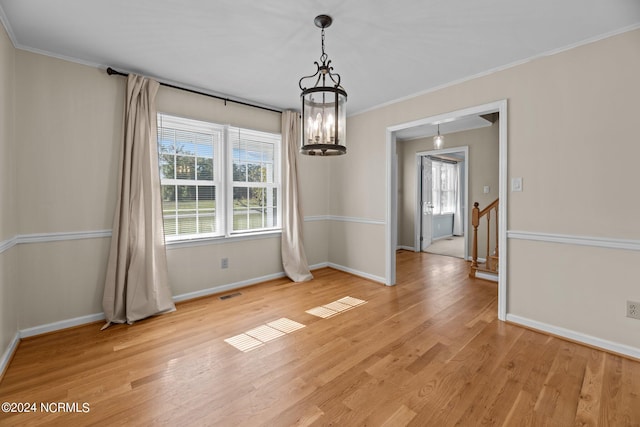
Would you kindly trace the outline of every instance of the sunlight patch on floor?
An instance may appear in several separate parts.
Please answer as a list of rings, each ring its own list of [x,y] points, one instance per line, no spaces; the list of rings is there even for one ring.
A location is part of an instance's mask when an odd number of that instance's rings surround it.
[[[248,335],[243,333],[226,339],[224,341],[233,346],[239,350],[245,352],[249,351],[262,345],[264,343]]]
[[[319,317],[324,318],[328,318],[333,316],[339,313],[350,309],[363,304],[367,301],[347,296],[336,301],[317,307],[307,310],[306,313]]]
[[[305,327],[305,325],[286,318],[281,318],[276,320],[252,329],[241,334],[225,339],[224,341],[241,351],[247,352],[259,347],[268,342],[285,335]]]

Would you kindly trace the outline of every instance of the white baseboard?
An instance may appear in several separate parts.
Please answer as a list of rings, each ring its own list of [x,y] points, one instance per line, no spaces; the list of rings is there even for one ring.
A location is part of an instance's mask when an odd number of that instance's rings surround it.
[[[416,252],[416,251],[415,247],[411,246],[407,246],[399,245],[397,246],[397,250],[405,250],[409,251]]]
[[[16,336],[19,342],[19,339],[43,334],[99,321],[105,319],[103,312],[55,322],[20,330]],[[240,288],[275,279],[285,277],[285,273],[281,272],[255,278],[228,284],[220,285],[197,291],[177,295],[172,297],[174,302],[179,302],[220,293]],[[329,267],[346,272],[378,282],[384,283],[383,278],[365,273],[335,264],[331,263],[321,263],[310,266],[310,269],[315,269]]]
[[[640,359],[640,349],[623,344],[610,341],[571,330],[537,321],[511,314],[507,314],[506,319],[507,321],[568,339],[574,341],[582,343],[636,359]]]
[[[339,265],[334,263],[324,262],[326,263],[321,263],[310,266],[310,269],[313,270],[328,267],[355,275],[361,277],[378,282],[384,284],[384,278],[366,273]]]
[[[1,379],[13,355],[17,348],[20,338],[19,332],[16,333],[6,349],[2,355],[0,359],[0,377]]]
[[[317,269],[329,267],[329,263],[327,262],[323,262],[325,263],[320,263],[308,266],[310,270],[315,270]]]
[[[337,270],[343,271],[351,274],[381,283],[385,285],[385,279],[382,277],[363,272],[336,264],[332,263],[328,263],[328,266]]]
[[[476,271],[475,276],[477,278],[478,278],[491,281],[498,282],[499,277],[497,274],[493,274],[479,271]]]
[[[69,319],[55,322],[20,330],[19,332],[20,338],[25,338],[42,334],[56,331],[99,321],[105,319],[104,315],[102,312]]]
[[[173,297],[173,302],[180,302],[196,298],[207,296],[232,290],[275,279],[285,277],[285,273],[281,272],[247,280],[227,284],[215,286],[214,287],[192,292],[177,295]]]

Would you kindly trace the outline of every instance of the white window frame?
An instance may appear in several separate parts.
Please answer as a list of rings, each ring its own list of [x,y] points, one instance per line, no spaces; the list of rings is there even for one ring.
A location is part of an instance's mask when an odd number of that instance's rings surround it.
[[[281,180],[281,135],[267,132],[259,132],[244,128],[226,126],[225,141],[226,158],[225,167],[227,168],[226,181],[226,203],[229,208],[225,210],[226,218],[226,223],[227,237],[241,235],[263,233],[271,231],[281,230],[282,189]],[[233,149],[231,139],[229,133],[239,131],[245,131],[249,134],[254,133],[258,133],[267,138],[273,139],[274,149],[273,173],[274,183],[252,182],[242,182],[242,185],[235,185],[241,181],[234,181],[233,172]],[[233,231],[233,225],[234,207],[233,196],[235,187],[265,188],[276,190],[276,206],[277,212],[274,226],[255,229]]]
[[[282,211],[281,154],[281,134],[258,131],[176,116],[168,113],[158,112],[158,128],[168,122],[170,127],[181,130],[207,133],[216,132],[221,132],[221,138],[219,144],[214,143],[214,169],[212,186],[215,186],[216,202],[216,230],[211,233],[204,233],[165,235],[165,241],[169,244],[176,244],[192,242],[200,242],[208,240],[231,239],[236,239],[243,236],[252,236],[263,235],[281,232]],[[244,131],[249,133],[256,132],[273,138],[274,148],[274,183],[243,183],[243,186],[256,187],[271,187],[277,191],[275,225],[271,227],[233,231],[233,224],[233,149],[229,134],[230,129]],[[198,180],[171,179],[164,179],[160,176],[160,185],[166,184],[173,185],[197,185]],[[158,134],[157,152],[160,157],[160,147]]]

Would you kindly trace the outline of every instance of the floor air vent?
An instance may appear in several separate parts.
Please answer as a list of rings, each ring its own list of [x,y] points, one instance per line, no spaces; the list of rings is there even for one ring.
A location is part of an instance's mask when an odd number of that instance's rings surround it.
[[[234,293],[225,295],[219,297],[220,300],[224,300],[228,299],[242,295],[240,292],[238,292]]]

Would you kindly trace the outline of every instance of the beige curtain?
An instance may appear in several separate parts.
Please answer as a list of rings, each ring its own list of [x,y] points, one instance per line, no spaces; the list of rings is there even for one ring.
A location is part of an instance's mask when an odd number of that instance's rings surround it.
[[[103,329],[114,323],[130,323],[159,313],[176,310],[168,284],[168,274],[163,229],[157,151],[157,132],[155,99],[159,85],[156,81],[130,74],[127,83],[124,124],[124,139],[118,181],[118,197],[114,219],[111,244],[103,300],[103,307],[107,323]]]
[[[299,184],[298,179],[296,156],[300,134],[300,120],[298,112],[284,111],[282,115],[282,143],[283,171],[282,178],[283,190],[282,201],[283,205],[282,214],[282,253],[283,267],[287,276],[295,282],[304,282],[312,279],[313,277],[309,270],[308,263],[304,250],[302,233],[303,221],[298,193]]]

